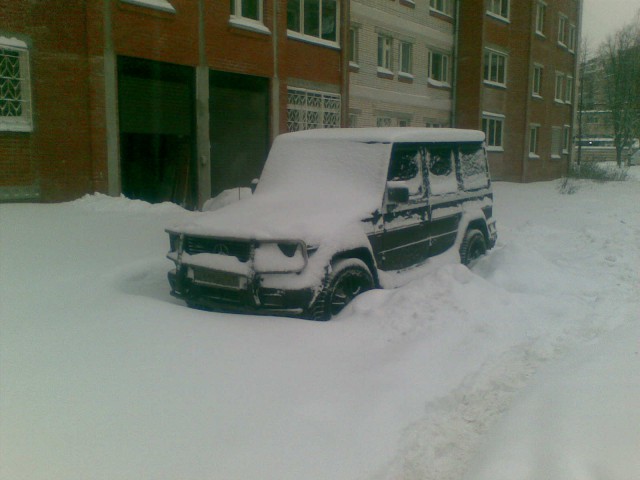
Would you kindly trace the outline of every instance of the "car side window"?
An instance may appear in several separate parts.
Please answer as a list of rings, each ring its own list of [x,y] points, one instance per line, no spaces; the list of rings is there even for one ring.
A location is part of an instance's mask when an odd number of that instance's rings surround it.
[[[429,147],[428,152],[428,173],[430,192],[436,195],[456,192],[458,188],[458,184],[455,172],[454,162],[453,147],[449,145],[434,145]]]
[[[484,149],[481,143],[470,143],[468,144],[461,144],[459,148],[459,152],[460,170],[463,187],[467,190],[483,188],[488,187],[489,178],[486,157]]]
[[[393,181],[401,181],[405,183],[409,190],[410,199],[418,199],[424,196],[426,190],[423,175],[423,166],[424,150],[416,145],[399,145],[394,148],[391,160],[388,176],[388,180]]]

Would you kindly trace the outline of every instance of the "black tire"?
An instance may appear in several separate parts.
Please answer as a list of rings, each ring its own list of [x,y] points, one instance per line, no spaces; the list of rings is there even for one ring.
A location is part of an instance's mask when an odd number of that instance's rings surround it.
[[[462,265],[468,265],[486,253],[487,249],[487,244],[483,233],[477,229],[468,229],[462,242],[460,248],[460,257]]]
[[[362,260],[353,258],[339,260],[332,264],[332,271],[328,274],[321,292],[311,308],[311,316],[314,320],[325,321],[329,320],[341,312],[348,303],[361,293],[374,288],[374,281],[371,272],[367,266]]]

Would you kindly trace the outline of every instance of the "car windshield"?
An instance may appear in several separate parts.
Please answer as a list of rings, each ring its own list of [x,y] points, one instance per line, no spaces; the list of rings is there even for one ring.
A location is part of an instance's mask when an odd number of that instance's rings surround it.
[[[311,139],[285,135],[275,140],[256,190],[256,195],[271,195],[286,196],[292,201],[306,201],[310,199],[321,201],[332,200],[340,204],[356,204],[360,207],[365,203],[375,208],[379,207],[383,197],[391,147],[390,143],[376,142],[365,142],[346,139]]]

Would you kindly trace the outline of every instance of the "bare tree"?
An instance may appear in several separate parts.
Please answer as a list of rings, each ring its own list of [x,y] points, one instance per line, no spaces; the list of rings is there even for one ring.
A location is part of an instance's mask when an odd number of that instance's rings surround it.
[[[617,164],[621,166],[623,162],[623,151],[631,146],[635,138],[640,137],[640,11],[634,22],[610,36],[600,47],[600,59],[603,71],[603,82],[605,89],[605,100],[611,113]]]

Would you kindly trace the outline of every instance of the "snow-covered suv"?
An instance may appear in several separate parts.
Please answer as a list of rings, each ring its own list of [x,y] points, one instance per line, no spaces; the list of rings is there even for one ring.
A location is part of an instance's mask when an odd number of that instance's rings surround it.
[[[172,294],[194,307],[228,311],[245,311],[302,316],[324,321],[337,314],[356,295],[369,289],[384,286],[384,273],[407,269],[451,248],[459,248],[461,261],[466,264],[484,253],[496,243],[496,227],[492,213],[493,197],[482,132],[456,129],[378,128],[314,130],[280,135],[274,142],[259,182],[253,195],[215,211],[201,214],[188,223],[169,229],[170,249],[168,256],[176,265],[169,275]]]

